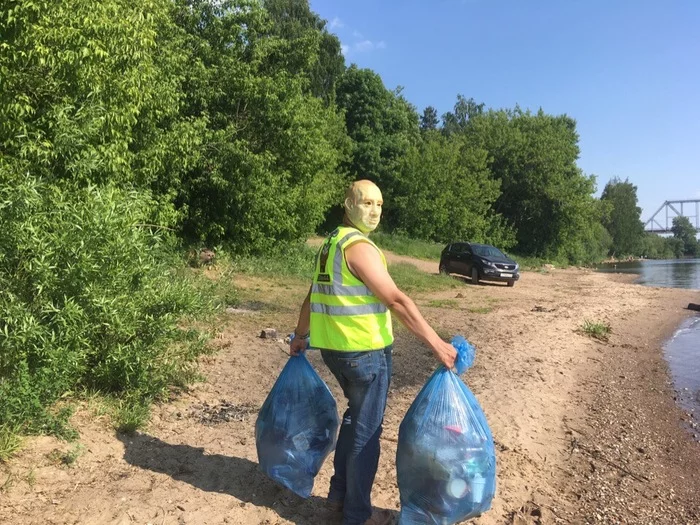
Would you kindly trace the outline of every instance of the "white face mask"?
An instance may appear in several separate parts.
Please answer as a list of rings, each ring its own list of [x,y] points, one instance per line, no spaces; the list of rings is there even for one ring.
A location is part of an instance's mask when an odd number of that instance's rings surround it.
[[[374,184],[368,183],[369,184],[358,185],[355,191],[354,200],[348,198],[345,202],[345,207],[348,218],[357,229],[366,234],[376,229],[380,220],[383,202],[382,194],[378,187]]]

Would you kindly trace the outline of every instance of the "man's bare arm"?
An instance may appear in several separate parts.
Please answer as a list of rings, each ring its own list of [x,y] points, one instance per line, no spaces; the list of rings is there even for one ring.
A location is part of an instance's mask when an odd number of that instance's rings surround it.
[[[426,321],[413,301],[397,287],[384,265],[377,249],[367,242],[357,242],[345,250],[345,254],[349,269],[372,291],[377,298],[390,309],[409,330],[426,344],[433,352],[436,358],[448,368],[452,368],[457,353],[452,345],[443,341]]]
[[[306,348],[306,340],[299,336],[304,336],[309,334],[310,324],[310,302],[311,288],[309,291],[301,306],[298,322],[295,331],[295,337],[290,344],[290,355],[296,355]]]

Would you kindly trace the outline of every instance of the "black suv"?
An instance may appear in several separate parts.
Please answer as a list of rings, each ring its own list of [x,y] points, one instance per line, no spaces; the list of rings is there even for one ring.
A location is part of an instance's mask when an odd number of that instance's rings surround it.
[[[518,264],[493,246],[483,244],[459,242],[448,244],[442,251],[438,270],[443,274],[454,273],[470,277],[473,284],[478,284],[480,280],[506,282],[508,286],[513,286],[520,276]]]

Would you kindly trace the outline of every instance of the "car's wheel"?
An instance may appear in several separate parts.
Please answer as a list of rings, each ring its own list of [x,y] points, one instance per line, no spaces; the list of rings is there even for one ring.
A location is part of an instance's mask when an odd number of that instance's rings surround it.
[[[507,282],[507,286],[509,287],[513,287],[515,283],[515,281],[513,280],[508,280]]]
[[[447,275],[449,273],[447,267],[445,263],[441,262],[439,265],[439,273],[443,275]]]
[[[475,267],[473,267],[471,273],[471,278],[472,284],[479,284],[479,273],[477,268]]]

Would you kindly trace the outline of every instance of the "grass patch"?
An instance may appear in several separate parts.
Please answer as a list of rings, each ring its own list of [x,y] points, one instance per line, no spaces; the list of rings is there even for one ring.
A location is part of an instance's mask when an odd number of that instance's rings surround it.
[[[521,270],[534,271],[545,274],[550,272],[546,266],[549,265],[559,268],[566,268],[571,265],[565,260],[559,260],[537,257],[520,255],[512,253],[507,254],[520,265]]]
[[[411,239],[407,237],[398,235],[392,235],[385,233],[373,233],[370,238],[380,247],[399,255],[404,255],[427,260],[439,260],[445,244],[439,244],[435,242]]]
[[[458,287],[461,285],[449,276],[428,274],[420,270],[415,266],[409,263],[396,263],[389,265],[389,272],[397,285],[402,290],[408,293],[421,292],[428,292],[444,290]]]
[[[119,400],[115,405],[113,413],[114,428],[121,433],[132,433],[136,430],[146,425],[150,419],[150,403],[146,402],[140,402],[128,400]]]
[[[84,453],[85,448],[81,443],[77,443],[65,452],[55,449],[47,455],[48,459],[57,463],[67,466],[73,466],[79,457]]]
[[[205,289],[200,284],[200,288],[204,293],[208,293],[214,308],[218,310],[222,310],[229,306],[234,307],[238,307],[241,301],[239,289],[235,284],[232,268],[228,268]]]
[[[489,313],[493,311],[493,307],[469,307],[468,310],[471,313],[485,314]]]
[[[426,306],[430,307],[441,308],[446,308],[459,309],[459,304],[457,300],[451,299],[435,299],[437,300],[432,300],[428,302]]]
[[[93,417],[98,419],[110,415],[112,408],[107,401],[107,399],[101,392],[85,389],[77,395],[78,397],[84,401],[84,405],[85,407]]]
[[[533,271],[546,271],[545,265],[550,264],[556,264],[550,260],[537,257],[525,256],[514,254],[509,254],[509,256],[517,262],[522,270]]]
[[[585,320],[580,330],[587,335],[596,339],[604,341],[607,341],[611,332],[611,327],[608,323],[604,322],[594,322],[589,320]]]
[[[15,453],[20,447],[21,443],[21,439],[18,432],[19,428],[13,428],[3,424],[0,428],[0,461],[5,461]]]
[[[260,276],[272,276],[295,277],[306,279],[311,279],[314,267],[314,261],[318,248],[310,247],[305,244],[282,245],[273,253],[262,255],[251,255],[245,256],[221,254],[221,256],[217,255],[217,265],[222,265],[229,268],[232,272]]]

